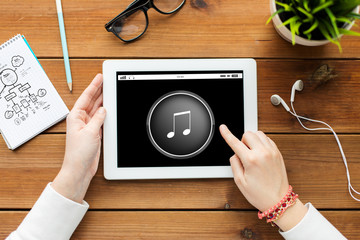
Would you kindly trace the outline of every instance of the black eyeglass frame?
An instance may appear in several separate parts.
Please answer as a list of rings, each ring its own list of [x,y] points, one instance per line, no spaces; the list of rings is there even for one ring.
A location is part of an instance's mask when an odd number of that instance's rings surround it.
[[[147,12],[150,8],[154,8],[159,13],[168,15],[173,13],[181,9],[185,3],[186,1],[187,0],[183,0],[183,1],[177,8],[170,12],[164,12],[159,9],[154,5],[153,0],[135,0],[122,12],[110,21],[109,22],[105,24],[105,27],[108,32],[111,32],[117,37],[121,40],[125,42],[131,42],[141,37],[146,31],[148,27],[149,23],[148,15]],[[129,40],[126,40],[120,37],[118,33],[114,30],[113,25],[119,20],[126,16],[130,16],[139,10],[144,12],[146,20],[146,26],[144,30],[141,34],[134,38]]]

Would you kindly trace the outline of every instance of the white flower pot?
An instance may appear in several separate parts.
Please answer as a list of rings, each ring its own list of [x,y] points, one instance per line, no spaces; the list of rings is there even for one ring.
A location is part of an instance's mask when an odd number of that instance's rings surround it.
[[[279,35],[283,38],[289,42],[292,42],[292,35],[290,30],[285,26],[278,28],[277,26],[281,25],[283,23],[280,18],[278,14],[277,14],[273,17],[272,21],[275,28]],[[329,43],[329,41],[327,40],[309,40],[300,36],[296,35],[295,38],[295,43],[300,45],[309,46],[318,46],[323,45]],[[270,0],[270,8],[271,14],[275,13],[277,10],[275,0]],[[348,30],[353,26],[354,22],[351,23],[353,24],[348,24],[346,28],[344,28]],[[353,12],[358,13],[360,8],[358,5],[357,8],[355,8]]]

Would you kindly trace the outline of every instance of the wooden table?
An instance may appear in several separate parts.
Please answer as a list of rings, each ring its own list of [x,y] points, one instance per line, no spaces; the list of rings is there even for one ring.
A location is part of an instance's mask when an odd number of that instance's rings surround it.
[[[298,79],[304,80],[305,90],[297,94],[296,107],[299,114],[329,122],[338,133],[348,159],[354,187],[360,189],[360,122],[360,100],[359,95],[360,69],[360,38],[346,36],[341,40],[344,51],[341,55],[336,46],[330,44],[320,47],[293,46],[279,37],[272,25],[265,25],[269,12],[269,0],[245,1],[188,0],[181,11],[171,16],[165,16],[149,10],[150,26],[142,40],[126,45],[104,29],[104,24],[124,9],[131,0],[91,0],[62,1],[75,91],[70,93],[67,87],[55,4],[55,0],[1,0],[0,5],[0,43],[19,33],[24,34],[51,80],[69,108],[96,74],[102,71],[103,59],[251,57],[256,59],[258,66],[258,87],[259,129],[268,134],[278,145],[284,156],[290,182],[305,203],[311,201],[349,240],[359,237],[360,205],[348,195],[345,169],[336,143],[330,132],[308,133],[301,128],[295,119],[281,108],[272,106],[269,100],[272,94],[277,93],[288,101],[292,84]],[[276,229],[257,219],[256,211],[244,198],[231,179],[124,181],[108,181],[103,178],[102,162],[86,196],[91,208],[74,234],[72,239],[282,239]],[[66,125],[63,121],[13,152],[8,150],[3,140],[0,140],[0,238],[4,238],[15,229],[29,211],[47,183],[55,177],[62,163],[64,151]],[[328,65],[336,76],[320,77],[314,73],[321,65]]]

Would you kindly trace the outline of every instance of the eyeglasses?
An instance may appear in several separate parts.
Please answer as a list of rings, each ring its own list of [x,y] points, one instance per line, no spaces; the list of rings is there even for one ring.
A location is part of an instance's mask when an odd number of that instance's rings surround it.
[[[186,0],[135,0],[121,13],[105,25],[106,30],[113,33],[120,39],[125,42],[130,42],[135,40],[142,36],[146,31],[148,27],[148,17],[147,12],[150,8],[154,8],[157,11],[162,14],[171,14],[179,10],[184,4]]]

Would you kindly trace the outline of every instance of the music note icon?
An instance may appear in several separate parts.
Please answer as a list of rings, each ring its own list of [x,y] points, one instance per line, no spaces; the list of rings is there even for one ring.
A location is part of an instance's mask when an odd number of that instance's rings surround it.
[[[191,133],[191,111],[186,111],[182,112],[178,112],[173,114],[173,130],[171,131],[167,134],[167,138],[173,138],[175,135],[176,121],[176,117],[179,116],[184,115],[188,115],[189,121],[188,128],[183,131],[183,135],[187,136],[188,135]]]

